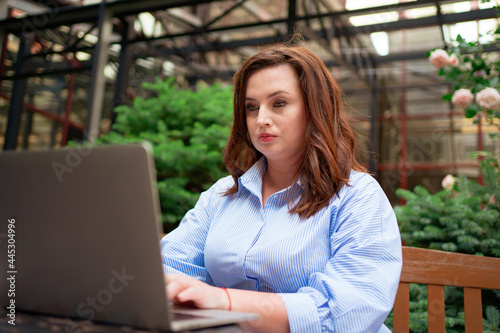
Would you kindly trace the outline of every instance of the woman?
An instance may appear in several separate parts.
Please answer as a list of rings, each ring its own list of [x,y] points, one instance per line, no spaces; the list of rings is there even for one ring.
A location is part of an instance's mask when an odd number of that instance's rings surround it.
[[[171,301],[203,308],[229,309],[260,314],[259,320],[249,323],[252,330],[263,332],[381,332],[390,331],[382,324],[392,308],[399,280],[402,261],[400,236],[395,215],[382,189],[356,160],[354,135],[347,121],[341,91],[322,61],[312,52],[302,47],[278,46],[249,57],[235,75],[234,122],[224,154],[225,164],[231,175],[220,180],[202,195],[194,209],[188,212],[177,229],[164,237],[161,242],[163,263],[166,274],[167,292]]]

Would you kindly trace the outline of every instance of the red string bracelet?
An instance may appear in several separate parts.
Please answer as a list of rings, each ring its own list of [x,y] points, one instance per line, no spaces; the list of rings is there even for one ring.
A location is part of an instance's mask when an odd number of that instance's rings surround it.
[[[228,311],[231,311],[232,306],[231,299],[230,295],[228,291],[225,287],[220,288],[223,289],[226,293],[228,298],[229,304]]]

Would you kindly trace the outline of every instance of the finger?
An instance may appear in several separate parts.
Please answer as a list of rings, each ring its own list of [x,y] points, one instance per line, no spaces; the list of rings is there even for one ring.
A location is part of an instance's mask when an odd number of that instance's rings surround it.
[[[177,299],[181,302],[185,302],[192,301],[195,303],[196,303],[196,299],[198,298],[200,294],[195,287],[191,286],[192,287],[189,287],[180,291],[177,295]]]
[[[178,294],[182,291],[184,287],[180,284],[175,281],[174,281],[167,283],[166,288],[167,296],[170,301],[176,302]]]
[[[179,289],[175,289],[179,292],[176,294],[172,294],[174,293],[168,294],[168,296],[169,300],[176,304],[191,307],[197,307],[197,306],[194,301],[191,300],[193,294],[191,292],[185,293],[186,289],[181,288]]]
[[[193,286],[188,288],[181,291],[177,296],[177,300],[181,302],[180,304],[184,305],[193,306],[199,308],[213,308],[207,303],[206,294],[197,286]]]
[[[185,302],[192,302],[196,307],[201,308],[207,308],[209,309],[214,308],[227,309],[226,300],[227,296],[225,292],[217,288],[211,286],[205,285],[194,285],[190,287],[183,290],[179,293],[177,297],[180,301]],[[221,291],[223,295],[223,299],[221,302],[220,295],[215,292]]]

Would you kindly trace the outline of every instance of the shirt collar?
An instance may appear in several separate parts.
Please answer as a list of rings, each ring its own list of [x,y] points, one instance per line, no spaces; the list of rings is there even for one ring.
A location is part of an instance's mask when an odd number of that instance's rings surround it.
[[[255,195],[260,198],[262,191],[262,179],[267,168],[267,159],[263,156],[248,170],[238,179],[239,186],[238,187],[238,196],[245,188],[251,192]],[[296,183],[302,190],[303,188],[300,179]],[[290,187],[287,189],[286,190],[290,189]]]
[[[251,192],[255,195],[259,197],[261,196],[262,186],[262,178],[264,174],[267,169],[267,161],[265,157],[261,157],[257,162],[238,179],[239,184],[238,189],[238,196],[244,188],[245,188]]]

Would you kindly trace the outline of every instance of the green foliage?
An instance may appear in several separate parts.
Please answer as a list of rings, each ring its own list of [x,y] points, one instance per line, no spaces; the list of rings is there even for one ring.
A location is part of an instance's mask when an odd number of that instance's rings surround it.
[[[481,168],[484,184],[481,185],[461,175],[450,188],[431,194],[424,186],[416,186],[413,191],[400,189],[395,192],[406,201],[406,205],[394,207],[400,225],[401,237],[408,246],[427,248],[446,251],[488,256],[500,257],[500,168],[497,160],[485,153],[481,153],[484,157],[481,163]],[[463,293],[462,289],[451,287],[445,287],[445,323],[447,332],[464,332]],[[410,284],[410,332],[427,332],[427,291],[425,286]],[[487,290],[483,292],[483,305],[485,317],[483,323],[485,332],[500,332],[500,312],[500,292],[494,292]],[[385,323],[392,328],[392,313]]]
[[[400,226],[401,236],[408,246],[428,248],[447,251],[489,256],[500,257],[500,174],[497,161],[491,158],[484,158],[481,163],[484,185],[480,185],[464,176],[460,176],[454,185],[453,189],[445,190],[432,194],[422,186],[416,186],[413,191],[398,189],[395,193],[406,200],[406,205],[394,207]]]
[[[484,319],[483,322],[483,327],[484,333],[495,332],[500,332],[500,312],[496,307],[492,306],[488,306],[485,311],[486,315],[485,321]]]
[[[220,178],[228,174],[223,167],[222,152],[227,140],[232,114],[232,87],[224,87],[218,84],[207,87],[198,87],[197,91],[178,89],[174,83],[174,77],[164,81],[157,79],[155,83],[146,83],[142,86],[152,92],[152,96],[148,98],[135,98],[132,105],[122,105],[116,108],[117,116],[111,132],[101,136],[96,143],[101,144],[131,143],[146,140],[152,144],[156,167],[163,222],[167,231],[175,227],[189,209],[193,207],[200,194]]]

